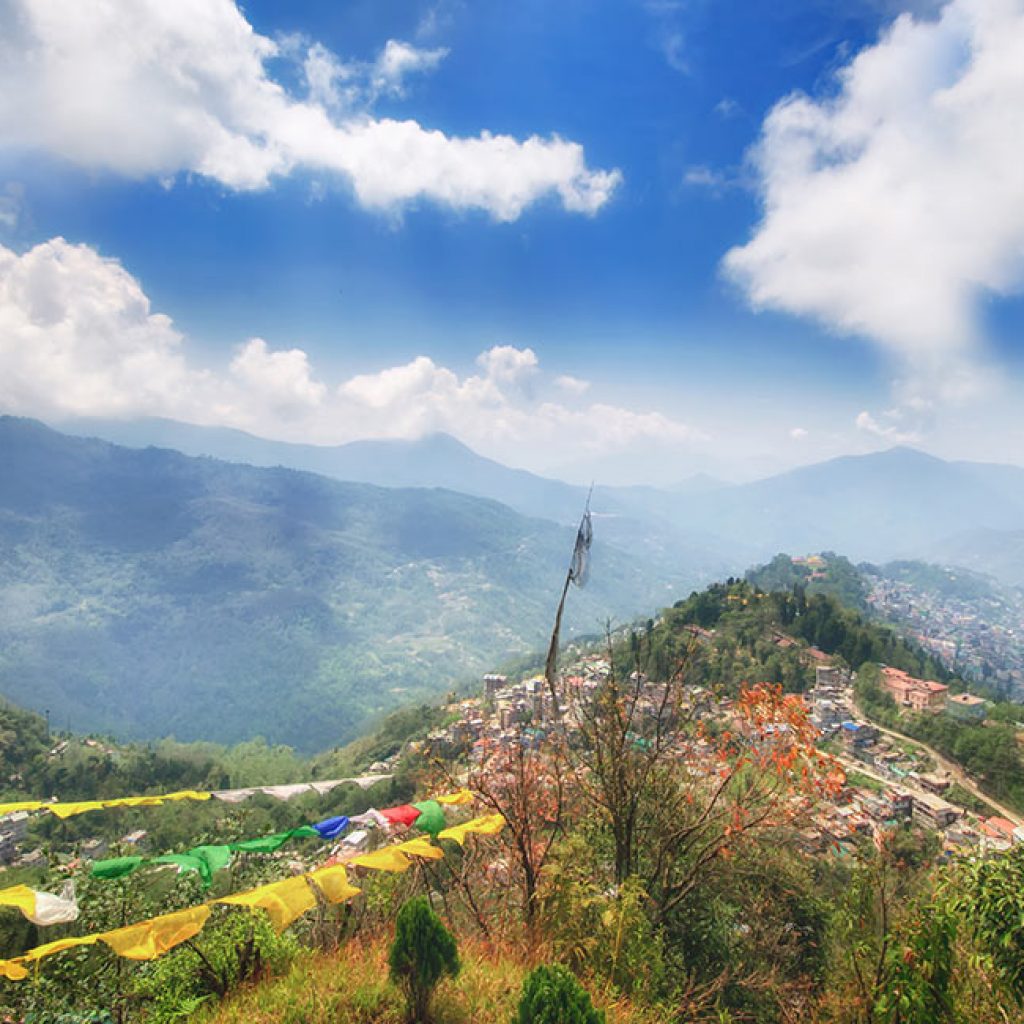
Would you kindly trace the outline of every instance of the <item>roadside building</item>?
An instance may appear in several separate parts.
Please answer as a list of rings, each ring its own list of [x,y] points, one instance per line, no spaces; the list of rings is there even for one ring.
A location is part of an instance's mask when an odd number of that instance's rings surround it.
[[[919,712],[937,713],[945,709],[948,692],[948,686],[936,682],[919,679],[902,670],[886,666],[881,671],[881,685],[893,698],[897,704]]]
[[[815,670],[815,686],[820,688],[829,687],[833,687],[837,688],[843,686],[847,680],[846,674],[840,667],[832,665],[816,665]]]
[[[913,804],[913,815],[916,820],[929,827],[942,830],[962,816],[962,809],[955,806],[935,795],[924,792],[915,794]]]
[[[879,734],[876,728],[867,723],[854,721],[843,721],[841,728],[842,742],[850,749],[858,750],[875,742],[878,738]]]
[[[28,812],[22,811],[7,815],[0,819],[0,864],[10,864],[15,858],[18,845],[23,839],[27,832],[29,816]]]
[[[492,673],[484,675],[483,679],[485,688],[485,697],[490,700],[493,700],[499,690],[503,689],[507,684],[507,676]]]
[[[981,721],[985,719],[987,711],[987,703],[983,698],[966,693],[948,695],[945,712],[952,717],[963,720],[972,721]]]
[[[917,775],[917,780],[920,786],[927,791],[936,795],[940,795],[946,792],[949,788],[951,784],[951,780],[944,776],[933,773],[922,773]]]
[[[1014,834],[1017,828],[1016,824],[1005,817],[993,816],[986,819],[982,826],[986,833],[1006,841],[1007,845],[1014,843]]]

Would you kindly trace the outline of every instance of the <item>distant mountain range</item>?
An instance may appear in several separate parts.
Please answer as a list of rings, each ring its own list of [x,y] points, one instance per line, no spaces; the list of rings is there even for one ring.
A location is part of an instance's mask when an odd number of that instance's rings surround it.
[[[440,489],[387,489],[284,469],[255,468],[153,448],[137,450],[57,433],[33,421],[3,418],[0,422],[0,693],[35,710],[50,709],[54,723],[130,737],[163,735],[231,741],[258,734],[312,751],[358,735],[370,715],[450,687],[506,658],[542,648],[573,544],[573,528],[521,515],[496,502]],[[687,593],[695,581],[674,578],[649,560],[617,549],[598,534],[592,554],[601,571],[569,602],[566,636],[664,605]]]
[[[718,491],[694,499],[693,520],[698,526],[714,523],[720,536],[741,537],[764,552],[836,550],[856,560],[884,561],[927,553],[935,560],[944,560],[955,550],[954,537],[980,529],[1004,534],[1024,527],[1024,469],[1018,467],[945,461],[905,447],[879,453],[839,458],[763,480]]]
[[[353,738],[373,714],[440,691],[510,657],[543,648],[586,490],[493,463],[443,434],[415,442],[364,442],[332,448],[265,442],[241,433],[155,421],[133,424],[79,423],[78,431],[187,448],[191,456],[163,447],[126,447],[57,432],[34,421],[0,417],[0,693],[34,709],[50,708],[55,723],[132,737],[163,735],[231,741],[256,734],[311,750]],[[740,486],[702,479],[668,488],[596,488],[592,500],[596,535],[591,586],[572,595],[566,629],[596,632],[601,622],[648,615],[713,579],[735,574],[777,553],[834,550],[859,561],[921,556],[990,572],[1007,582],[1024,586],[1024,468],[943,461],[906,448],[839,459]]]
[[[906,447],[877,453],[842,457],[749,483],[732,485],[703,475],[663,487],[595,487],[593,505],[603,535],[614,544],[666,561],[675,572],[701,579],[741,569],[781,551],[837,550],[855,560],[885,561],[909,556],[963,565],[1024,587],[1024,467],[970,462],[949,462]],[[280,465],[383,486],[439,486],[499,501],[522,513],[568,524],[577,520],[586,495],[585,489],[504,466],[478,455],[451,437],[436,434],[418,441],[362,441],[332,448],[269,442],[239,431],[191,426],[164,420],[116,421],[82,420],[62,428],[135,446],[157,444],[194,454],[264,465]]]
[[[60,424],[59,430],[80,436],[95,437],[131,447],[157,446],[188,454],[265,467],[284,467],[313,472],[336,479],[385,487],[439,487],[497,501],[522,514],[568,525],[578,523],[588,497],[588,489],[509,467],[479,455],[453,437],[438,433],[414,441],[368,440],[337,446],[319,446],[269,441],[235,429],[197,426],[153,418],[134,421],[83,419]],[[649,487],[595,487],[591,503],[603,538],[641,558],[656,559],[670,575],[702,583],[744,566],[759,553],[734,540],[717,536],[713,526],[696,528],[688,523],[684,508],[693,495],[707,495],[720,484],[703,474],[676,484],[670,491]]]

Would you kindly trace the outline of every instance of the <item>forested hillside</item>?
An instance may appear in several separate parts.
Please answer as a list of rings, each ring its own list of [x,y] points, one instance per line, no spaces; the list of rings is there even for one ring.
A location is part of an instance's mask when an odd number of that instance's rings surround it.
[[[227,741],[261,735],[311,751],[357,736],[368,716],[450,687],[505,657],[542,647],[573,538],[571,529],[516,514],[501,504],[441,490],[384,490],[282,469],[256,469],[154,449],[132,450],[59,434],[29,420],[0,419],[0,694],[38,710],[49,709],[54,727],[110,731],[126,737],[167,736]],[[661,572],[602,543],[599,535],[593,552],[602,569],[572,603],[567,635],[672,599]]]
[[[653,670],[663,676],[671,671],[672,665],[686,658],[688,681],[695,683],[737,683],[754,679],[783,684],[789,691],[801,691],[813,682],[815,662],[806,655],[811,645],[826,655],[835,655],[854,670],[867,663],[884,663],[933,679],[948,679],[950,674],[934,657],[900,637],[894,629],[871,621],[826,593],[807,595],[800,585],[789,591],[765,591],[748,581],[732,580],[711,586],[675,604],[651,630],[649,641]],[[694,634],[694,626],[713,635]]]

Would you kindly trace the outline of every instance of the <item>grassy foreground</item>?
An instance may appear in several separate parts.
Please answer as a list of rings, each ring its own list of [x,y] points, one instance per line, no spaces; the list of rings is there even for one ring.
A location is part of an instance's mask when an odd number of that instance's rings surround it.
[[[398,990],[388,982],[387,940],[381,939],[370,942],[351,941],[334,953],[304,954],[284,976],[245,986],[223,1003],[201,1011],[192,1019],[198,1024],[404,1024],[404,1003]],[[532,964],[524,963],[508,953],[494,953],[466,941],[458,947],[463,967],[457,979],[440,983],[433,1002],[435,1024],[508,1024],[515,1020],[522,981]],[[623,1000],[615,1001],[592,989],[594,1004],[607,1009],[608,1024],[654,1024],[657,1019],[650,1010],[642,1011]]]

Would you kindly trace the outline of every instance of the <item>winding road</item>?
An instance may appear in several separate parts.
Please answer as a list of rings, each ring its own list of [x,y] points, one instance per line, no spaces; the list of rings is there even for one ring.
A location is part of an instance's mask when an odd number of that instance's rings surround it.
[[[923,742],[891,729],[882,726],[865,715],[856,704],[851,690],[848,700],[865,721],[869,721],[880,732],[890,737],[912,745],[928,754],[947,775],[972,795],[1018,826],[1024,825],[1024,819],[1016,812],[1005,806],[983,791],[964,771],[959,765]]]

